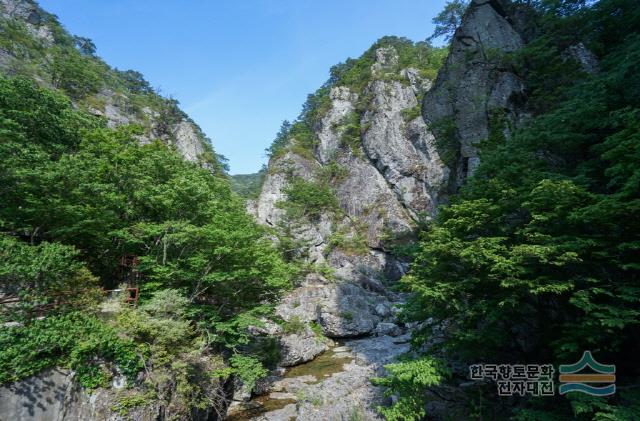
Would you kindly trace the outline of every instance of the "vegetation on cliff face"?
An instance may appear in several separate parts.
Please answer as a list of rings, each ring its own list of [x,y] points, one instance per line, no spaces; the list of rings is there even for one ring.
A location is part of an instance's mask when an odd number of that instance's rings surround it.
[[[362,110],[366,106],[367,96],[363,94],[368,84],[376,78],[396,78],[402,82],[408,83],[407,79],[399,76],[400,70],[410,68],[418,70],[423,77],[434,79],[446,56],[446,49],[434,47],[428,42],[413,42],[405,38],[388,36],[380,39],[369,48],[363,55],[356,59],[349,58],[343,63],[337,64],[330,69],[330,76],[323,86],[314,93],[309,95],[297,120],[293,122],[284,121],[271,146],[266,150],[270,158],[281,156],[289,149],[302,156],[313,157],[312,153],[317,141],[315,132],[318,124],[327,112],[331,104],[329,96],[331,88],[342,86],[349,88],[350,92],[361,95],[359,111],[354,113],[351,120],[356,119],[358,124],[358,133],[349,133],[348,138],[359,137],[359,122]],[[387,47],[393,47],[398,54],[398,62],[386,69],[385,75],[373,76],[372,67],[376,60],[376,50]]]
[[[571,1],[545,1],[533,3],[540,29],[536,38],[513,58],[515,63],[527,63],[519,72],[531,82],[529,96],[537,116],[508,139],[494,135],[481,146],[481,165],[450,206],[442,207],[438,218],[424,235],[410,273],[401,283],[414,294],[404,309],[405,321],[429,321],[413,339],[416,350],[432,340],[445,322],[444,342],[437,341],[423,358],[430,359],[441,352],[464,363],[569,363],[579,360],[584,350],[596,352],[600,361],[617,364],[617,394],[605,399],[576,394],[546,398],[522,398],[516,402],[497,398],[494,384],[478,384],[468,390],[466,404],[461,403],[463,417],[533,420],[552,419],[632,420],[640,418],[637,363],[640,304],[638,252],[640,233],[640,169],[640,108],[637,70],[640,66],[640,14],[634,1],[604,0],[597,2]],[[421,419],[428,387],[444,382],[436,359],[418,364],[414,361],[391,366],[390,377],[381,383],[400,396],[395,405],[382,411],[390,419]],[[568,63],[561,51],[580,41],[600,55],[600,71],[594,74],[582,73],[575,62]],[[573,68],[568,80],[565,67]]]
[[[53,365],[67,365],[79,371],[82,384],[89,387],[104,386],[111,376],[104,363],[114,364],[133,381],[143,365],[149,372],[167,371],[187,391],[189,405],[205,405],[204,390],[196,391],[199,383],[190,380],[198,370],[199,353],[240,352],[249,342],[245,328],[268,310],[265,304],[273,300],[289,283],[289,269],[260,228],[244,210],[243,202],[231,192],[227,178],[213,176],[209,170],[184,160],[174,149],[158,141],[140,146],[137,126],[107,129],[103,121],[74,108],[66,97],[23,78],[0,78],[0,203],[0,288],[3,294],[18,296],[20,303],[3,307],[2,320],[20,322],[24,325],[1,329],[0,382],[13,381]],[[122,256],[136,256],[139,262],[136,268],[141,295],[141,309],[122,312],[118,319],[105,322],[97,317],[97,307],[103,297],[98,287],[114,288],[135,274],[122,265]],[[248,370],[260,365],[253,355]],[[248,368],[241,364],[237,369],[244,373]]]
[[[434,79],[446,56],[446,49],[434,47],[426,42],[413,42],[405,38],[382,37],[357,59],[349,59],[331,68],[329,78],[322,87],[308,97],[299,116],[294,122],[284,121],[275,139],[266,152],[270,158],[269,171],[284,173],[288,179],[288,186],[283,190],[287,197],[275,206],[285,210],[285,221],[279,235],[282,244],[288,244],[287,249],[296,248],[290,236],[292,226],[317,222],[321,215],[328,215],[336,227],[340,225],[344,212],[340,208],[336,192],[340,182],[348,176],[349,169],[338,164],[338,158],[334,157],[309,173],[305,179],[292,175],[285,154],[290,153],[314,163],[318,157],[316,148],[319,142],[318,134],[322,129],[323,120],[332,109],[331,91],[335,88],[345,88],[338,91],[343,100],[354,101],[354,109],[337,121],[331,121],[331,128],[339,138],[340,154],[351,154],[356,157],[364,158],[361,138],[367,127],[361,124],[365,111],[373,108],[369,105],[373,97],[368,87],[376,80],[391,81],[407,85],[414,82],[412,76]],[[354,229],[353,235],[348,235],[346,226],[334,234],[331,243],[331,248],[338,248],[350,254],[355,253],[366,254],[367,245],[358,218],[351,216],[350,221]],[[420,107],[416,106],[402,114],[406,122],[420,115]],[[376,57],[382,53],[387,53],[388,57]],[[413,69],[413,72],[403,73],[404,69]]]

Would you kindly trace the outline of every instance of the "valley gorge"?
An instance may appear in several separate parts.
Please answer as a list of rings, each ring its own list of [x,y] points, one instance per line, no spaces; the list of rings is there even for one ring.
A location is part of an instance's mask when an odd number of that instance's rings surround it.
[[[635,34],[622,43],[608,20],[624,15],[582,3],[561,9],[510,0],[470,0],[446,48],[392,36],[383,37],[361,55],[331,68],[329,80],[309,97],[296,121],[285,122],[268,152],[269,163],[258,175],[228,176],[223,161],[197,124],[172,100],[159,96],[137,72],[114,70],[93,54],[74,56],[71,38],[56,19],[30,0],[0,0],[1,29],[7,41],[0,44],[0,66],[7,100],[0,99],[0,115],[9,151],[17,164],[6,167],[6,183],[32,195],[20,202],[21,193],[5,190],[1,199],[17,203],[0,216],[1,257],[28,256],[0,271],[0,303],[10,302],[0,337],[7,349],[3,367],[20,366],[0,379],[0,420],[260,420],[331,420],[560,419],[571,412],[578,419],[633,419],[634,399],[626,396],[582,410],[573,400],[557,415],[550,399],[547,419],[535,405],[494,400],[494,383],[469,381],[469,364],[478,361],[532,363],[570,360],[589,345],[629,372],[620,379],[632,389],[637,379],[628,358],[636,346],[626,339],[637,326],[637,293],[634,284],[635,222],[623,229],[598,222],[638,211],[621,204],[636,203],[634,178],[635,156],[603,142],[612,138],[637,151],[636,98],[621,92],[632,72],[606,58],[609,49],[628,47],[619,56],[638,61]],[[91,316],[77,316],[75,306],[36,295],[27,262],[47,261],[52,274],[75,282],[51,281],[51,298],[68,289],[84,292],[87,283],[101,292],[79,293]],[[53,132],[41,134],[20,119],[31,111],[19,99],[49,104],[52,111],[37,111]],[[618,274],[625,288],[593,287],[598,299],[585,296],[598,281],[595,267]],[[80,72],[65,81],[57,70],[75,59],[96,75]],[[612,122],[602,127],[566,123],[564,116],[592,122],[608,112]],[[599,347],[604,339],[583,330],[579,322],[593,316],[584,326],[608,326],[602,333],[613,348]],[[43,151],[14,152],[32,135]],[[84,189],[74,175],[99,179],[100,186]],[[624,238],[613,270],[606,265],[616,259],[604,254]],[[44,176],[20,172],[32,158]],[[57,252],[72,270],[69,274],[56,266]],[[572,18],[586,29],[570,38]],[[43,211],[23,211],[44,196]],[[32,192],[24,186],[33,179],[46,184]],[[602,98],[622,97],[613,106],[596,95],[606,85]],[[39,334],[46,337],[35,350],[29,345]],[[65,210],[46,214],[51,202]],[[67,136],[70,142],[57,147],[54,139]],[[75,335],[58,346],[56,336]],[[628,12],[627,2],[609,6]],[[615,196],[615,204],[594,202]],[[580,111],[593,100],[595,111]],[[595,265],[582,276],[586,260]],[[59,241],[61,250],[45,248]],[[625,309],[617,319],[612,308]],[[45,346],[61,351],[53,357]],[[22,334],[31,325],[36,333]]]

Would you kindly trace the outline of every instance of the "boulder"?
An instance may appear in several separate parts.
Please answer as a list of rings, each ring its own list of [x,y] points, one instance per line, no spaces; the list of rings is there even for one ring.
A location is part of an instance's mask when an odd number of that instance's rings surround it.
[[[313,333],[310,329],[306,328],[303,332],[283,336],[280,338],[281,350],[281,357],[280,366],[287,367],[298,365],[310,361],[328,349],[327,343]]]

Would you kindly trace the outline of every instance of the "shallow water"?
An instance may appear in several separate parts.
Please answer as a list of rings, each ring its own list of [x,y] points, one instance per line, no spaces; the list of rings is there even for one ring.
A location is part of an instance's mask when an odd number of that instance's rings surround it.
[[[317,384],[337,373],[344,371],[344,365],[354,360],[349,352],[335,352],[334,349],[344,347],[333,347],[311,361],[288,369],[281,379],[290,379],[308,376],[312,376],[315,380],[305,381],[306,384]],[[269,392],[263,395],[255,397],[245,404],[243,410],[234,413],[227,418],[228,421],[248,421],[268,412],[279,410],[292,403],[296,403],[296,399],[289,398],[279,399],[271,397]]]
[[[284,376],[285,379],[305,376],[310,375],[316,378],[316,381],[306,382],[309,384],[316,384],[336,373],[342,372],[344,369],[344,365],[352,361],[353,357],[347,353],[338,353],[334,352],[334,348],[331,348],[311,361],[288,369]]]
[[[264,395],[255,397],[245,404],[245,409],[234,413],[225,418],[226,421],[248,421],[265,413],[281,409],[287,405],[295,403],[295,399],[271,399],[268,393]]]

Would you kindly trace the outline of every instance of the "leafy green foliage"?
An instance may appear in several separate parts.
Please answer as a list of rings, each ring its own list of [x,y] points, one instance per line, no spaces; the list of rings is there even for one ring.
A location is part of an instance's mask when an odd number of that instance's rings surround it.
[[[85,97],[90,94],[94,94],[99,91],[103,83],[102,66],[98,63],[90,58],[73,49],[55,49],[54,54],[53,63],[51,67],[51,73],[54,86],[64,90],[72,99],[80,99]]]
[[[354,154],[359,154],[361,146],[361,135],[360,114],[356,112],[350,112],[343,120],[340,128],[342,133],[340,138],[341,146],[349,148]]]
[[[448,374],[445,364],[441,361],[428,357],[423,357],[418,359],[409,359],[384,366],[388,373],[388,377],[372,379],[373,383],[386,388],[388,397],[397,392],[401,397],[392,406],[379,408],[386,419],[392,421],[399,420],[410,421],[423,419],[426,414],[424,408],[424,395],[429,387],[440,384]]]
[[[432,23],[436,25],[434,32],[429,38],[429,41],[440,37],[444,37],[445,41],[449,41],[460,24],[463,16],[468,6],[468,1],[462,0],[454,0],[446,2],[444,9],[436,16],[432,19]]]
[[[410,122],[412,121],[421,115],[421,108],[420,104],[419,104],[414,107],[402,110],[401,113],[405,122]]]
[[[373,79],[371,68],[376,59],[376,50],[387,47],[393,47],[398,54],[398,67],[389,71],[397,73],[401,69],[412,67],[418,69],[425,77],[434,78],[446,56],[446,49],[433,47],[427,42],[420,42],[414,43],[406,38],[387,36],[380,39],[375,43],[358,59],[348,59],[343,63],[333,66],[330,71],[330,78],[326,85],[333,86],[347,86],[355,93],[362,93],[367,84]]]
[[[253,389],[257,380],[265,376],[268,372],[258,360],[252,357],[236,354],[231,357],[230,361],[233,371],[242,381],[244,386],[249,390]]]
[[[342,230],[338,229],[331,236],[328,241],[329,250],[330,249],[336,248],[348,254],[355,255],[366,255],[369,250],[365,236],[360,232],[350,233],[346,233]]]
[[[270,146],[265,151],[269,157],[280,156],[285,149],[288,145],[289,139],[289,135],[292,125],[292,123],[287,120],[284,120],[274,140]]]
[[[147,355],[153,355],[153,364],[156,368],[165,365],[169,365],[180,355],[198,347],[195,343],[198,339],[194,328],[190,321],[185,317],[189,306],[189,301],[176,290],[166,289],[155,293],[150,300],[145,303],[137,310],[125,308],[118,315],[117,324],[129,337],[145,345]]]
[[[337,199],[334,193],[328,184],[315,181],[309,181],[299,177],[291,177],[290,182],[286,189],[284,190],[287,196],[287,200],[277,204],[286,210],[289,216],[293,218],[306,217],[312,220],[319,218],[323,211],[334,211],[339,209]]]
[[[45,242],[32,246],[5,235],[0,234],[0,289],[6,297],[14,297],[20,301],[9,306],[0,306],[0,316],[11,311],[13,319],[20,319],[27,318],[33,312],[43,305],[50,304],[55,300],[63,301],[67,306],[78,305],[90,306],[96,303],[100,295],[97,286],[97,280],[88,270],[84,264],[77,259],[78,253],[74,248],[57,243],[49,243]]]
[[[297,316],[292,316],[289,320],[285,320],[282,324],[283,331],[287,334],[298,334],[304,332],[306,325],[304,321]]]
[[[150,86],[149,82],[145,80],[143,75],[139,71],[129,70],[122,71],[116,70],[118,74],[124,83],[127,89],[132,92],[139,94],[153,94],[154,92],[153,88]]]
[[[343,180],[347,177],[349,172],[347,168],[334,160],[332,160],[324,165],[320,170],[318,175],[321,182],[326,183],[330,185],[334,185]]]
[[[209,394],[218,380],[209,374],[225,366],[220,357],[211,356],[203,359],[204,351],[208,344],[202,333],[191,319],[192,307],[190,301],[177,290],[167,289],[157,292],[146,302],[137,309],[129,308],[121,309],[114,323],[119,332],[134,340],[145,359],[145,370],[154,373],[145,379],[144,394],[119,402],[116,409],[121,412],[135,406],[143,405],[150,399],[154,399],[170,385],[175,388],[179,401],[187,408],[210,408],[218,403]]]
[[[457,136],[457,129],[454,120],[448,116],[430,124],[430,130],[437,134],[436,139],[436,145],[439,155],[445,164],[450,168],[454,168],[459,156],[459,142]]]
[[[73,36],[75,45],[77,49],[82,55],[89,56],[94,56],[96,52],[96,46],[92,40],[88,38],[79,36]]]
[[[10,382],[58,364],[73,368],[84,386],[93,388],[108,384],[114,365],[133,379],[144,363],[147,393],[162,391],[172,382],[184,406],[204,408],[221,398],[207,394],[216,380],[206,374],[225,365],[209,354],[250,344],[247,328],[269,312],[267,304],[289,285],[291,271],[258,225],[245,213],[242,201],[232,193],[226,178],[214,176],[209,170],[183,160],[175,150],[157,141],[141,146],[137,139],[140,129],[134,126],[114,130],[105,128],[102,122],[74,109],[69,100],[23,79],[0,79],[0,166],[0,200],[4,205],[0,211],[0,289],[3,294],[17,294],[23,301],[7,308],[5,320],[24,320],[25,326],[2,330],[0,366],[6,374],[0,381]],[[91,314],[102,295],[89,295],[82,303],[75,299],[87,288],[95,292],[97,286],[114,287],[127,278],[119,262],[123,255],[137,255],[141,304],[137,310],[124,306],[110,321],[102,321]],[[237,369],[245,373],[261,374],[258,367],[246,362]],[[74,298],[72,304],[60,305],[56,297],[59,292]],[[41,313],[47,316],[42,320],[32,320]]]
[[[640,301],[638,254],[640,230],[640,173],[636,164],[639,160],[640,98],[634,70],[640,65],[640,35],[630,31],[622,41],[608,22],[639,15],[632,3],[612,0],[562,9],[564,14],[543,15],[545,33],[539,36],[549,39],[574,31],[596,44],[615,39],[617,43],[608,45],[600,63],[601,71],[594,75],[579,74],[569,85],[553,87],[553,95],[535,83],[552,79],[564,67],[554,67],[552,60],[528,63],[533,85],[532,104],[544,111],[507,140],[496,130],[481,147],[481,165],[450,206],[442,207],[436,222],[425,232],[409,276],[401,283],[414,294],[404,309],[405,320],[422,321],[433,316],[435,322],[428,324],[412,338],[417,348],[435,334],[433,328],[447,322],[446,340],[435,348],[463,361],[538,362],[564,363],[577,360],[586,348],[598,353],[599,359],[618,365],[618,388],[635,387],[639,372],[628,362],[638,351],[638,344],[632,340],[639,327]],[[608,399],[569,400],[562,398],[523,402],[515,413],[518,419],[633,419],[637,411],[637,397],[617,395]],[[402,391],[398,385],[387,385],[402,397],[416,396],[416,392]],[[402,406],[407,412],[416,407],[411,400]],[[399,381],[401,374],[395,372],[388,381]],[[614,3],[622,13],[610,15]],[[495,398],[488,404],[499,404]]]
[[[266,173],[266,167],[263,167],[258,173],[252,174],[238,174],[229,176],[232,190],[243,198],[248,199],[256,199],[259,195]]]
[[[142,407],[151,403],[157,398],[157,394],[153,393],[147,393],[143,394],[139,393],[133,393],[119,398],[118,401],[111,409],[117,413],[122,416],[128,415],[130,410],[134,408]]]
[[[36,320],[26,326],[4,327],[0,332],[0,384],[18,380],[36,373],[51,366],[67,366],[77,371],[79,382],[85,387],[93,388],[104,385],[111,379],[111,372],[100,363],[111,361],[132,381],[142,367],[142,361],[133,342],[127,339],[122,339],[115,330],[93,316],[75,312],[57,316],[51,316],[41,320]]]

